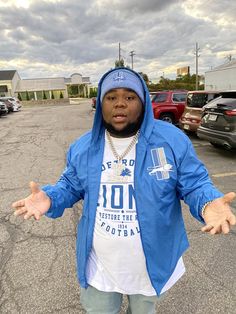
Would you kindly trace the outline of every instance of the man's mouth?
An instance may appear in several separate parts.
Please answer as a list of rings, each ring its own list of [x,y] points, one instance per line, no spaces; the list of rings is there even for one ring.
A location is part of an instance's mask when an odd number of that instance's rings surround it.
[[[122,113],[115,113],[117,114],[113,114],[113,119],[116,121],[122,121],[126,120],[127,116],[126,114]]]
[[[127,115],[121,112],[120,112],[113,114],[113,118],[119,118],[117,119],[122,118],[126,118],[127,116]]]

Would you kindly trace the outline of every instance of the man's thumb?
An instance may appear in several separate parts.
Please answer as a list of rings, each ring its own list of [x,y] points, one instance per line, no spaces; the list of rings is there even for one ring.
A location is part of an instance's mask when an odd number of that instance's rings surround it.
[[[223,196],[223,200],[224,202],[229,204],[230,203],[233,201],[236,196],[236,194],[234,192],[230,192],[228,193]]]
[[[29,185],[31,190],[32,194],[38,193],[40,190],[40,188],[38,184],[33,181],[31,181]]]

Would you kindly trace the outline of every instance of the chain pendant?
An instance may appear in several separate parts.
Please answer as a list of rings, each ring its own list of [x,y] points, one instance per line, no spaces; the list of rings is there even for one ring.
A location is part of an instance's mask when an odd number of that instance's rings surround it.
[[[110,174],[110,181],[115,182],[125,182],[128,180],[128,176],[127,176],[124,174],[125,170],[126,169],[124,164],[122,164],[122,160],[131,150],[133,146],[135,146],[139,135],[139,131],[137,132],[128,146],[124,152],[120,155],[117,152],[114,145],[110,135],[108,131],[106,129],[106,132],[109,144],[115,158],[117,158],[117,162],[114,162],[111,168],[112,168],[112,174]]]
[[[122,176],[122,172],[125,168],[125,166],[120,162],[114,163],[116,162],[114,162],[111,168],[112,169],[112,173],[110,175],[110,181],[115,182],[127,181],[126,180],[127,178]]]

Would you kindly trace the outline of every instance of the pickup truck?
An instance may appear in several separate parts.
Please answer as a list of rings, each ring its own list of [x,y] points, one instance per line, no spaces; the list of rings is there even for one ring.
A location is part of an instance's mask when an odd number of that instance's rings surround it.
[[[163,91],[151,92],[150,94],[154,116],[157,120],[158,119],[174,124],[178,125],[180,117],[181,117],[185,108],[185,104],[187,96],[187,91],[185,90],[171,90],[167,91]]]

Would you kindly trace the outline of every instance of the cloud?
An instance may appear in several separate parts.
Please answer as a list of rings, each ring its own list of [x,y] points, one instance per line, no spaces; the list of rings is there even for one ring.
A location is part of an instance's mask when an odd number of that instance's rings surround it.
[[[57,76],[67,76],[74,72],[80,72],[85,76],[89,75],[95,83],[104,72],[114,66],[114,62],[118,57],[118,43],[121,43],[121,55],[127,64],[131,64],[130,51],[135,50],[134,62],[135,70],[143,72],[154,78],[159,77],[164,72],[168,75],[174,77],[176,73],[175,69],[180,66],[190,65],[192,74],[195,70],[195,59],[194,52],[197,41],[200,47],[199,72],[203,73],[211,67],[223,63],[227,54],[236,55],[236,44],[234,30],[235,25],[236,5],[233,1],[225,0],[220,1],[187,0],[183,1],[177,0],[162,1],[158,0],[135,1],[113,0],[70,0],[54,0],[48,1],[30,0],[26,1],[24,6],[15,5],[20,1],[10,1],[4,2],[0,0],[0,34],[1,38],[0,61],[1,69],[16,68],[22,77]]]

